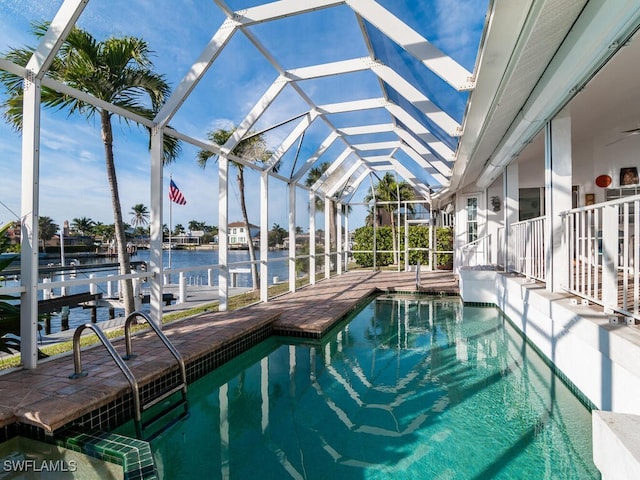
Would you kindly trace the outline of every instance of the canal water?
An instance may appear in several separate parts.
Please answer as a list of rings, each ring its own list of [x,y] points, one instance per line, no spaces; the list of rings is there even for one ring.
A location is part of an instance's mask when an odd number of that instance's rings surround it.
[[[202,266],[202,270],[191,270],[185,273],[187,285],[208,285],[208,267],[218,264],[218,250],[171,250],[171,270]],[[65,258],[65,265],[95,265],[97,270],[85,269],[63,272],[66,280],[88,278],[92,274],[98,277],[105,277],[118,274],[116,267],[110,268],[101,268],[106,265],[115,263],[115,259],[102,257],[80,257],[76,258],[69,254]],[[276,281],[288,281],[288,263],[286,259],[289,251],[270,251],[269,256],[269,272],[267,281],[270,285]],[[91,320],[91,309],[71,308],[68,314],[68,328],[72,330],[81,325]],[[239,262],[249,262],[249,252],[245,250],[229,250],[228,259],[231,269],[248,269],[250,265]],[[66,329],[66,320],[64,323],[61,314],[58,312],[51,314],[48,333],[55,333]],[[251,273],[238,273],[236,287],[251,287]],[[140,250],[130,258],[132,262],[149,262],[149,250]],[[97,322],[109,320],[109,308],[97,308]],[[67,295],[89,291],[89,285],[68,287],[66,291]],[[102,293],[105,298],[109,292],[108,281],[97,284],[98,293]],[[163,264],[165,268],[169,268],[169,251],[163,251]],[[167,277],[171,283],[177,284],[179,276],[177,272]],[[59,281],[63,279],[63,274],[59,273],[51,276],[51,281]],[[8,286],[18,285],[17,281],[6,280],[4,284]],[[45,261],[50,264],[58,264],[60,259],[49,259]],[[214,285],[218,285],[217,269],[213,273]],[[124,314],[124,310],[115,309],[115,316],[120,316]],[[116,294],[117,282],[113,282],[111,294]],[[54,295],[61,295],[60,288],[52,290]],[[148,311],[149,305],[143,305],[142,310]],[[142,283],[143,294],[148,283]],[[271,260],[283,259],[281,262]],[[42,298],[42,290],[39,297]]]

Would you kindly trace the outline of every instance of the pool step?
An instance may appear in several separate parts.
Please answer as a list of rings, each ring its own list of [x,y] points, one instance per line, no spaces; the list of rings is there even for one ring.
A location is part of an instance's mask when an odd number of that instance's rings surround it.
[[[171,402],[149,418],[141,421],[140,428],[144,440],[151,441],[165,431],[180,421],[186,418],[189,414],[186,393],[186,386],[181,385],[171,389],[154,399],[150,402],[142,406],[142,411],[146,411],[159,404],[173,395],[180,392],[181,396],[178,400]],[[178,408],[182,408],[182,412],[170,418],[170,420],[163,424],[158,429],[152,431],[150,427],[161,422],[162,420],[166,420],[172,412],[175,412]]]

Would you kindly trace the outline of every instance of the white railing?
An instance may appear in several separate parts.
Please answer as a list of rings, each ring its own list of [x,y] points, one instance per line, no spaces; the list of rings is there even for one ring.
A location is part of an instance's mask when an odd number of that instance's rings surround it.
[[[511,270],[536,280],[545,281],[545,247],[544,243],[545,229],[545,217],[538,217],[536,218],[515,223],[510,225],[510,236],[513,242],[509,252],[511,257],[509,263]]]
[[[606,311],[615,312],[640,319],[640,217],[640,195],[574,209],[563,213],[563,238],[568,254],[568,284],[563,286],[566,290],[603,306]]]
[[[460,250],[461,262],[461,266],[468,267],[482,265],[492,265],[492,241],[491,234],[479,238],[462,246]]]

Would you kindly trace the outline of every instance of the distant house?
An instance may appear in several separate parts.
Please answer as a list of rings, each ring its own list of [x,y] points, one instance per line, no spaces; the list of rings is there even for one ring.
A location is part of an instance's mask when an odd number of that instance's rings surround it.
[[[229,249],[248,249],[248,233],[244,222],[235,222],[228,224],[228,232]],[[255,244],[260,230],[259,227],[249,223],[250,237]]]

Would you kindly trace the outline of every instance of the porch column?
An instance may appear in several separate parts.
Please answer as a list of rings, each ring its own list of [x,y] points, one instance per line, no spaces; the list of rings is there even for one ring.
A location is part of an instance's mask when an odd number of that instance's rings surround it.
[[[266,171],[261,173],[260,218],[260,299],[263,303],[268,301],[268,253],[269,249],[268,242],[268,234],[269,230],[268,221],[268,189],[269,177]],[[249,231],[249,241],[252,241],[251,236]]]
[[[228,305],[228,186],[228,158],[222,154],[219,157],[219,191],[218,198],[219,220],[219,230],[218,234],[219,240],[218,250],[219,256],[219,271],[218,275],[219,291],[219,311],[227,311]]]
[[[568,260],[562,240],[562,221],[560,213],[572,209],[572,162],[571,139],[571,119],[568,111],[564,110],[546,125],[545,166],[545,194],[546,214],[545,237],[545,269],[546,287],[548,291],[560,291],[562,287],[568,285]]]
[[[510,225],[519,221],[519,181],[518,164],[514,162],[506,167],[503,173],[503,192],[504,200],[503,219],[504,228],[502,245],[497,246],[503,250],[503,260],[505,271],[511,271],[515,266],[515,259],[513,258],[514,246],[514,239],[511,234],[510,229]]]
[[[162,328],[162,318],[163,304],[162,300],[164,279],[162,274],[163,268],[162,233],[163,205],[163,132],[161,128],[155,127],[151,133],[151,155],[150,210],[151,216],[150,231],[149,271],[154,275],[149,278],[150,286],[150,317],[158,327]]]

